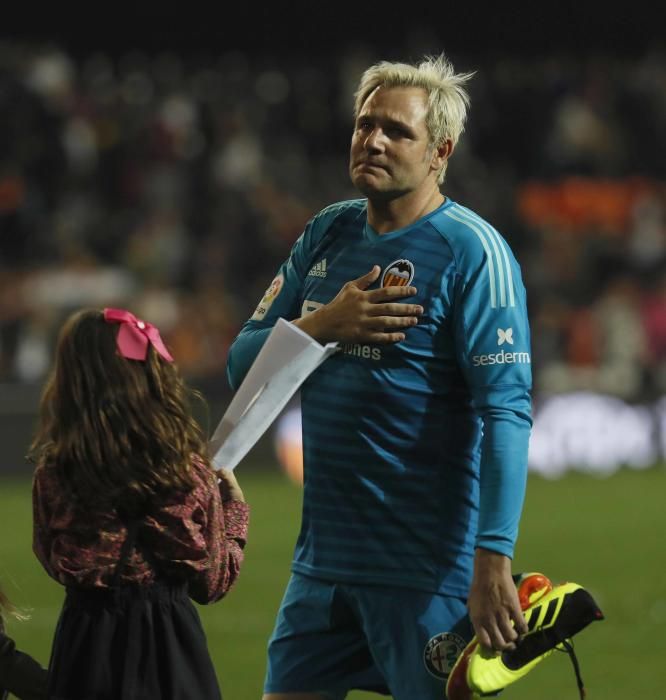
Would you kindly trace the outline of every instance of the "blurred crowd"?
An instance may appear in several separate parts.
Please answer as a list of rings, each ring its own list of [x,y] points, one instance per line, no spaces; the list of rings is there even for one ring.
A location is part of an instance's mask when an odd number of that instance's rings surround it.
[[[227,348],[311,215],[330,202],[357,196],[347,178],[347,160],[353,91],[363,69],[380,58],[417,58],[419,54],[382,56],[361,45],[309,58],[264,56],[236,51],[204,54],[141,53],[73,55],[56,46],[39,46],[0,42],[0,382],[40,383],[48,370],[55,335],[64,316],[82,306],[125,306],[158,325],[187,376],[223,386]],[[509,57],[452,56],[457,70],[478,70],[471,86],[472,107],[467,129],[448,169],[445,193],[483,215],[507,238],[522,265],[531,313],[535,388],[546,395],[581,388],[609,393],[631,401],[649,400],[666,393],[666,84],[666,55],[653,50],[632,58],[551,56],[528,61]]]

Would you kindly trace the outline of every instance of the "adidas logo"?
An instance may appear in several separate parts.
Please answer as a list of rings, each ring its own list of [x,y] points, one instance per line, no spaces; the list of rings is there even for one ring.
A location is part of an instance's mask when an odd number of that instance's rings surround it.
[[[308,273],[308,276],[311,276],[325,278],[327,275],[327,262],[325,257],[320,262],[316,263]]]

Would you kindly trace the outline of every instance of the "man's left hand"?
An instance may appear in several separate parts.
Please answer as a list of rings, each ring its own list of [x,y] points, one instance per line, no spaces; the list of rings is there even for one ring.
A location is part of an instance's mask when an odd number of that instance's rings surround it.
[[[477,639],[482,646],[499,652],[513,649],[520,635],[527,633],[528,629],[519,602],[516,587],[511,574],[511,559],[501,554],[477,547],[475,558],[473,579],[468,601],[469,614]]]

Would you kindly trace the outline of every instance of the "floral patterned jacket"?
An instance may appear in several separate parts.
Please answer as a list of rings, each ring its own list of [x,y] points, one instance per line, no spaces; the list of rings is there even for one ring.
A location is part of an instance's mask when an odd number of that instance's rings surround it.
[[[132,551],[120,576],[119,585],[134,584],[149,585],[157,580],[186,583],[190,597],[201,604],[219,600],[230,588],[239,574],[247,535],[249,508],[245,502],[231,500],[223,502],[215,473],[195,459],[192,467],[196,484],[191,491],[159,505],[140,519],[137,534],[137,545]],[[112,581],[123,543],[127,535],[127,527],[116,511],[103,512],[85,509],[66,497],[55,468],[44,463],[36,468],[33,481],[33,550],[49,575],[63,585],[87,588],[108,588]]]

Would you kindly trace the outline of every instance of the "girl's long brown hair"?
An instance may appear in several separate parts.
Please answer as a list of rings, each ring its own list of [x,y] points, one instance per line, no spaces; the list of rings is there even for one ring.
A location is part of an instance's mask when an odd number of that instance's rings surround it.
[[[131,511],[145,508],[153,501],[192,488],[191,462],[194,455],[209,466],[203,434],[191,413],[189,398],[198,394],[187,389],[174,363],[166,362],[150,345],[146,361],[129,360],[117,353],[116,340],[119,324],[106,322],[100,310],[83,310],[71,316],[63,326],[58,340],[54,367],[43,391],[38,428],[28,456],[36,462],[50,464],[57,469],[63,485],[86,507],[117,507]]]

